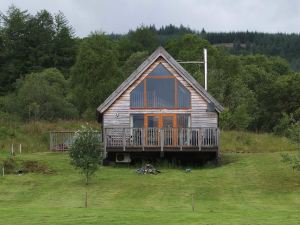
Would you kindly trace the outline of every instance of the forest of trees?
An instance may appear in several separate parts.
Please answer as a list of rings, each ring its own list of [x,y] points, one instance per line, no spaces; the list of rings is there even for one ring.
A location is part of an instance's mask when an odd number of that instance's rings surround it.
[[[208,91],[225,107],[225,111],[220,115],[221,127],[225,129],[233,129],[274,132],[281,135],[292,137],[296,130],[300,128],[300,75],[297,71],[300,67],[300,34],[268,34],[252,32],[222,33],[208,33],[204,30],[197,32],[183,26],[178,27],[170,25],[158,29],[153,26],[142,26],[123,35],[95,32],[84,38],[76,37],[72,27],[62,13],[52,14],[45,10],[39,11],[34,16],[13,6],[0,16],[0,117],[9,119],[30,120],[76,119],[78,118],[95,119],[96,107],[102,103],[111,92],[135,70],[140,63],[161,44],[175,59],[186,60],[201,60],[201,52],[204,47],[208,48],[208,66],[209,70]],[[203,73],[196,64],[184,66],[195,78],[199,83],[203,84]]]

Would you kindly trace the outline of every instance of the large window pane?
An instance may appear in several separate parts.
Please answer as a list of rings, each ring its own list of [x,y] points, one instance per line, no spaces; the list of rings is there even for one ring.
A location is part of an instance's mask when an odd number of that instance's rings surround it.
[[[131,92],[130,97],[130,107],[133,107],[140,108],[144,107],[144,82],[142,82]]]
[[[172,75],[170,71],[168,70],[161,64],[161,63],[157,65],[149,74],[151,76],[168,76]]]
[[[174,108],[175,106],[175,79],[169,78],[160,79],[152,78],[148,78],[147,81],[147,103],[149,108]]]
[[[181,108],[190,108],[191,106],[191,95],[188,89],[185,88],[182,84],[178,82],[178,107]]]

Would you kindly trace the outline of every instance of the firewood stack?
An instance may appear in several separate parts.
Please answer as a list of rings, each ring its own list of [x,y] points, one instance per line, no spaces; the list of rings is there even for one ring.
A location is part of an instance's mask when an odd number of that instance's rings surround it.
[[[139,174],[152,174],[156,175],[156,174],[160,173],[160,171],[154,167],[154,166],[150,164],[146,164],[146,165],[142,167],[137,169],[136,172]]]

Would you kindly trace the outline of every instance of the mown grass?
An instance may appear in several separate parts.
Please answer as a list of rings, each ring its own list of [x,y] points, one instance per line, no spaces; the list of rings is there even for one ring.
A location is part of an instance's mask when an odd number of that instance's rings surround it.
[[[223,165],[219,167],[194,168],[191,173],[185,173],[183,168],[171,169],[161,167],[162,173],[158,175],[139,175],[135,173],[134,167],[102,167],[93,178],[89,187],[85,186],[83,176],[70,165],[67,154],[61,153],[45,153],[31,153],[14,156],[19,160],[36,160],[48,165],[55,173],[51,175],[46,175],[30,173],[21,176],[15,175],[8,175],[0,178],[0,224],[131,224],[162,224],[166,225],[187,224],[299,224],[300,218],[300,172],[293,172],[291,168],[281,162],[280,153],[248,153],[244,154],[230,153],[223,153]],[[192,213],[191,200],[192,193],[195,195],[195,211]],[[88,208],[84,208],[84,197],[86,190],[88,194]],[[0,158],[6,158],[8,153],[1,153]]]
[[[0,164],[3,159],[9,157],[11,143],[17,144],[22,143],[23,149],[23,154],[14,156],[15,160],[35,160],[45,164],[55,173],[48,175],[35,173],[31,173],[20,176],[12,175],[0,176],[0,224],[123,224],[176,224],[299,224],[300,218],[300,173],[294,171],[281,161],[280,153],[295,150],[298,146],[287,139],[270,134],[260,134],[247,132],[229,131],[221,132],[222,165],[218,167],[212,167],[194,168],[191,173],[185,173],[183,168],[160,168],[163,172],[156,176],[151,176],[136,175],[134,167],[103,167],[97,173],[88,187],[84,186],[84,180],[80,173],[70,166],[67,154],[47,152],[49,143],[49,130],[76,130],[82,125],[86,125],[85,121],[60,121],[53,123],[47,122],[25,123],[4,123],[0,125]],[[195,212],[192,212],[191,201],[191,194],[195,195],[196,205]],[[86,190],[88,194],[88,209],[84,208],[84,198]],[[98,123],[92,123],[93,127],[98,128]]]

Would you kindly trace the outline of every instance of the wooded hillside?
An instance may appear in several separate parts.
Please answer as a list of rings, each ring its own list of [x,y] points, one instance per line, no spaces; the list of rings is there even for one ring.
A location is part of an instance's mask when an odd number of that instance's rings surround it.
[[[74,30],[62,13],[52,14],[45,10],[38,12],[34,15],[12,6],[0,18],[0,120],[44,120],[84,118],[94,120],[96,107],[124,80],[135,70],[140,63],[161,44],[175,59],[186,60],[201,60],[203,47],[208,48],[208,71],[209,75],[208,90],[226,109],[221,115],[221,128],[226,129],[243,129],[257,131],[270,131],[296,139],[298,135],[294,136],[300,127],[300,75],[296,70],[300,68],[300,34],[270,34],[251,32],[223,33],[210,33],[203,30],[198,32],[182,26],[178,27],[171,25],[157,29],[153,26],[146,27],[142,26],[123,35],[95,32],[84,38],[79,38],[75,36]],[[195,65],[184,66],[199,82],[203,84],[203,69]]]

